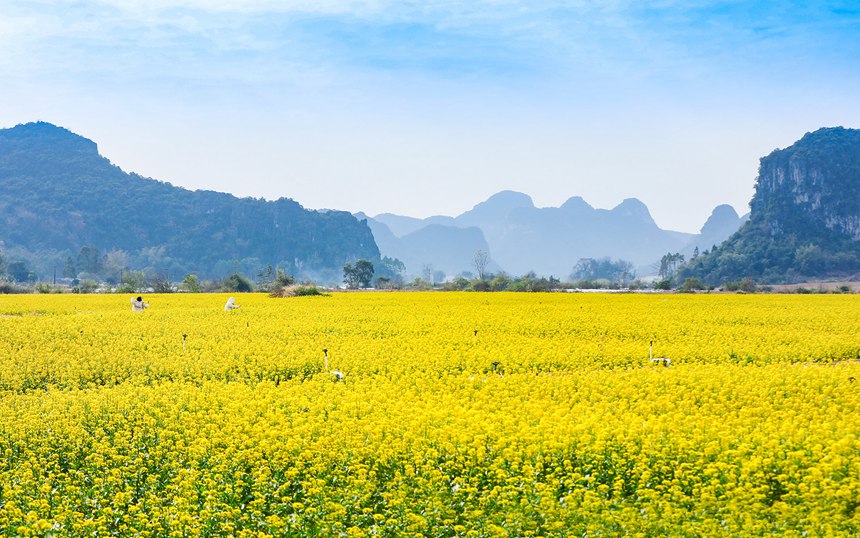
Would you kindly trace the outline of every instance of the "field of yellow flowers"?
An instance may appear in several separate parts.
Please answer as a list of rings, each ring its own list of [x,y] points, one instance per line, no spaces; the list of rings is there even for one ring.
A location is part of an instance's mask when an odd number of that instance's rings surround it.
[[[224,312],[225,294],[149,295],[150,310],[132,313],[127,296],[0,296],[0,536],[661,536],[857,536],[860,532],[860,295],[655,295],[424,293],[337,293],[327,297],[269,298],[263,295],[237,295],[240,310]],[[651,341],[654,356],[672,359],[669,368],[648,360]]]

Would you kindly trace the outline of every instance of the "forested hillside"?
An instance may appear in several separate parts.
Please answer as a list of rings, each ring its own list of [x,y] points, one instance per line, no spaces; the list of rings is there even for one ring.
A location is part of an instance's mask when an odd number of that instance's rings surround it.
[[[709,284],[717,285],[726,281],[750,278],[769,283],[798,281],[813,278],[853,278],[860,270],[860,130],[838,127],[820,129],[805,136],[788,148],[774,151],[761,160],[749,222],[718,248],[695,259],[679,273],[680,278],[697,277]]]
[[[175,275],[196,272],[202,277],[221,276],[236,269],[249,273],[271,264],[291,272],[338,280],[344,262],[358,258],[376,259],[380,255],[369,228],[347,212],[333,211],[324,212],[310,211],[289,198],[267,201],[208,191],[193,191],[125,172],[100,155],[94,142],[53,125],[39,121],[0,131],[0,236],[7,258],[26,258],[35,270],[45,272],[52,266],[73,269],[75,273],[96,269],[95,264],[113,263],[112,271],[134,268]]]

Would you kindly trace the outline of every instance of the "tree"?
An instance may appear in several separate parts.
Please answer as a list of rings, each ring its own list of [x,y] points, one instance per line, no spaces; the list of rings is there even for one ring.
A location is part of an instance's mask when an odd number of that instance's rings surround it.
[[[392,258],[385,256],[381,260],[381,267],[387,275],[384,276],[396,276],[402,274],[405,270],[405,264],[400,260],[396,258]]]
[[[2,246],[2,242],[0,242],[0,279],[1,281],[6,274],[7,264],[5,256],[3,255]]]
[[[260,279],[257,283],[259,289],[267,291],[270,293],[277,293],[288,286],[291,286],[296,283],[296,279],[289,275],[278,267],[273,273],[271,264],[266,272],[260,271],[259,275]]]
[[[431,286],[435,285],[435,270],[432,264],[424,264],[422,268],[422,276],[423,280]]]
[[[77,271],[74,262],[71,256],[67,256],[64,265],[62,273],[63,277],[72,279],[77,277]]]
[[[679,253],[666,253],[661,259],[658,274],[663,279],[672,279],[675,275],[678,269],[685,259],[683,255]]]
[[[91,245],[88,245],[81,247],[77,257],[77,266],[79,271],[93,274],[97,274],[101,272],[103,260],[102,259],[98,247]]]
[[[181,284],[180,283],[180,288],[191,293],[200,293],[200,288],[198,276],[194,274],[187,274],[184,278]]]
[[[123,273],[128,268],[129,262],[129,256],[127,252],[115,249],[108,252],[104,257],[103,266],[105,275],[115,277],[120,280]]]
[[[23,261],[14,261],[8,263],[6,271],[11,280],[17,282],[26,282],[35,280],[35,273],[33,273],[27,263]]]
[[[486,269],[489,262],[489,258],[488,253],[480,249],[475,252],[473,257],[472,264],[475,268],[479,279],[484,281]]]
[[[614,261],[607,257],[598,259],[588,258],[583,258],[579,260],[574,268],[571,276],[572,280],[607,280],[613,282],[622,282],[634,277],[633,265],[630,261],[620,260]]]
[[[687,277],[679,290],[686,292],[691,292],[697,290],[703,290],[707,288],[700,279],[693,277]]]
[[[157,275],[151,279],[151,285],[155,293],[171,293],[174,291],[172,286],[166,274],[164,275]]]
[[[243,292],[249,292],[253,291],[253,286],[250,280],[243,276],[237,273],[235,273],[225,280],[225,287],[228,291]]]
[[[822,249],[816,245],[810,244],[806,244],[795,249],[795,256],[796,264],[800,272],[805,275],[813,275],[822,272],[825,268],[825,259]]]
[[[365,259],[359,259],[354,265],[349,263],[345,264],[343,268],[344,282],[348,287],[354,289],[360,287],[365,288],[369,287],[373,276],[374,270],[373,263]]]
[[[118,292],[128,293],[129,292],[138,292],[144,289],[146,285],[146,275],[141,271],[125,271],[122,276],[122,283],[117,289]]]

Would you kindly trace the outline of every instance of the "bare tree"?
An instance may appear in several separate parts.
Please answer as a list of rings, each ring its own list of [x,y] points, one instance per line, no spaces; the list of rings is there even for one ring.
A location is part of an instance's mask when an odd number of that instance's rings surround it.
[[[473,257],[472,264],[475,268],[479,279],[484,280],[489,259],[488,253],[480,249],[475,252]]]

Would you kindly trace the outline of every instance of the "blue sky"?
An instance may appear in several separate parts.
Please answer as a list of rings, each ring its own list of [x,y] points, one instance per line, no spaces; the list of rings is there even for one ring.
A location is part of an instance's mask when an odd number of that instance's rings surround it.
[[[860,4],[855,2],[610,1],[606,2],[476,1],[472,2],[211,0],[31,1],[0,0],[0,127],[40,119],[61,125],[98,142],[101,152],[121,168],[190,188],[209,188],[243,196],[292,197],[307,207],[416,215],[458,214],[502,188],[530,193],[538,205],[557,206],[570,196],[581,196],[597,207],[612,207],[628,196],[644,200],[661,227],[696,232],[715,205],[730,202],[741,214],[747,210],[760,157],[822,126],[860,127]]]

